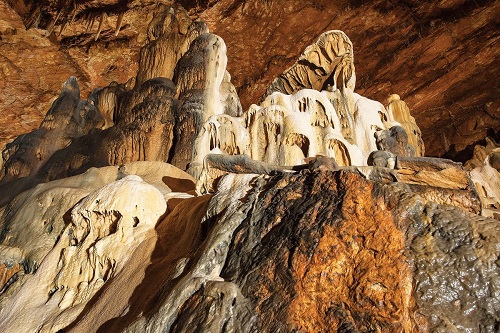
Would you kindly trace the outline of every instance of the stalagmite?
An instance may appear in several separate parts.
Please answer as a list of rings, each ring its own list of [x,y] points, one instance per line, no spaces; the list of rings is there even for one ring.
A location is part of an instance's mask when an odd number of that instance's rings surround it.
[[[500,145],[491,138],[487,137],[485,146],[477,145],[474,148],[474,155],[465,165],[470,172],[471,178],[477,189],[482,205],[482,214],[496,219],[500,221]]]
[[[421,132],[414,119],[411,115],[408,107],[405,102],[401,100],[399,95],[393,93],[388,99],[388,106],[387,108],[389,116],[389,120],[399,122],[406,132],[408,136],[408,143],[413,148],[415,152],[415,156],[424,156],[425,151],[423,142],[421,138]]]

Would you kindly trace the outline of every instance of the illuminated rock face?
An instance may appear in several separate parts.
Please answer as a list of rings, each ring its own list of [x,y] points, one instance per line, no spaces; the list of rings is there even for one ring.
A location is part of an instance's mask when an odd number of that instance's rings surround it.
[[[197,178],[200,174],[200,168],[206,155],[210,153],[235,154],[245,154],[256,160],[274,165],[289,166],[303,164],[306,158],[322,155],[333,158],[339,166],[367,165],[368,158],[374,150],[386,150],[398,156],[423,156],[424,148],[419,129],[405,104],[397,95],[393,96],[387,109],[382,104],[354,93],[355,83],[355,76],[352,45],[348,37],[341,31],[329,31],[321,35],[316,43],[306,49],[298,62],[273,82],[260,105],[253,105],[240,117],[233,117],[227,114],[215,115],[208,118],[197,140],[190,172]]]
[[[241,117],[233,117],[226,115],[217,115],[208,119],[204,126],[197,144],[193,164],[201,163],[204,156],[211,152],[230,154],[248,154],[252,159],[276,165],[289,166],[303,164],[306,158],[320,155],[333,157],[339,166],[359,165],[367,165],[368,156],[377,149],[387,150],[401,156],[415,156],[415,148],[409,145],[408,137],[414,137],[417,142],[417,135],[407,135],[405,130],[394,119],[381,104],[349,91],[352,101],[352,111],[347,108],[345,115],[337,111],[333,105],[341,103],[336,92],[303,89],[291,96],[276,92],[266,98],[260,106],[254,105]],[[401,128],[401,137],[391,134],[390,129]],[[416,147],[419,151],[423,149],[423,144]],[[397,145],[402,147],[398,150],[392,149]]]
[[[192,160],[193,144],[206,119],[213,115],[224,113],[234,116],[241,115],[241,105],[226,69],[227,58],[224,41],[219,37],[209,33],[204,22],[192,22],[182,7],[159,5],[155,10],[147,32],[149,42],[142,49],[136,78],[124,84],[112,83],[106,87],[94,90],[87,100],[81,100],[79,87],[75,78],[70,78],[64,85],[63,90],[52,106],[39,129],[20,137],[6,147],[3,153],[3,176],[1,180],[0,205],[4,205],[18,194],[40,183],[81,173],[92,167],[123,164],[136,161],[165,161],[185,169]]]
[[[406,105],[397,95],[391,95],[386,106],[355,93],[355,75],[352,43],[342,31],[328,31],[304,51],[298,62],[276,79],[260,102],[243,111],[226,66],[226,47],[222,38],[209,33],[204,22],[191,22],[182,8],[160,4],[152,16],[135,80],[94,90],[86,102],[80,99],[78,82],[70,77],[39,130],[20,137],[4,151],[5,163],[0,188],[0,331],[75,332],[338,332],[378,331],[403,332],[455,331],[488,332],[498,329],[499,305],[499,223],[478,213],[495,217],[498,201],[497,187],[499,160],[495,142],[476,150],[476,158],[469,163],[472,178],[461,164],[448,160],[425,157],[420,132]],[[101,15],[97,34],[105,32],[105,18]]]
[[[431,0],[392,3],[382,0],[355,2],[323,0],[310,1],[288,0],[286,7],[277,0],[256,1],[252,0],[177,0],[189,10],[189,15],[206,21],[210,31],[222,37],[226,42],[230,56],[228,67],[245,110],[260,99],[274,79],[293,64],[311,41],[326,30],[342,29],[354,43],[358,93],[379,101],[385,101],[388,95],[396,92],[407,102],[422,131],[429,156],[461,156],[465,147],[483,139],[488,131],[498,131],[498,92],[493,88],[500,84],[499,68],[494,61],[498,58],[496,18],[500,4],[491,0],[476,1],[450,0],[437,4]],[[95,86],[103,87],[114,81],[122,83],[136,75],[141,49],[154,34],[148,33],[147,28],[157,10],[158,3],[173,3],[169,0],[67,0],[63,1],[33,0],[1,0],[0,5],[0,53],[5,61],[0,76],[0,150],[17,136],[37,128],[63,82],[72,75],[78,78],[84,99]],[[470,156],[462,156],[460,160],[464,163]],[[189,24],[180,24],[182,30]]]
[[[11,143],[5,152],[5,175],[2,182],[15,189],[8,198],[38,183],[82,172],[93,166],[117,165],[134,161],[149,160],[166,161],[189,171],[196,179],[201,175],[204,157],[211,152],[231,155],[246,154],[252,159],[273,165],[290,166],[303,164],[307,158],[320,155],[333,158],[339,166],[366,165],[371,152],[381,149],[400,156],[421,156],[424,150],[419,130],[406,105],[394,95],[387,110],[382,104],[354,93],[355,79],[352,43],[343,32],[335,30],[323,33],[316,43],[306,49],[298,61],[272,84],[265,98],[260,105],[253,105],[243,115],[238,97],[226,69],[227,59],[225,45],[220,37],[210,34],[203,23],[190,21],[182,9],[164,6],[153,18],[148,30],[149,42],[142,50],[135,86],[115,84],[93,91],[87,102],[80,100],[78,84],[74,78],[68,80],[60,96],[53,105],[40,129]],[[67,118],[53,117],[60,114]]]

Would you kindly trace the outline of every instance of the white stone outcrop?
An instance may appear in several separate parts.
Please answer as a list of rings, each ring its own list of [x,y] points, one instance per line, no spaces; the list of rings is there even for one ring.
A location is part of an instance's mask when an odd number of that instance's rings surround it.
[[[396,95],[392,95],[387,108],[380,103],[354,93],[355,83],[355,74],[352,43],[342,31],[332,30],[321,35],[316,43],[308,47],[297,62],[274,81],[267,91],[260,105],[254,104],[240,116],[222,110],[215,112],[208,108],[204,118],[206,120],[194,143],[192,158],[188,172],[196,178],[201,176],[205,157],[209,154],[246,155],[254,160],[278,166],[290,166],[304,164],[308,158],[320,156],[332,157],[339,166],[360,166],[367,165],[371,152],[379,150],[386,150],[393,154],[403,156],[422,156],[424,149],[419,130],[405,103]]]
[[[138,162],[119,167],[108,167],[90,170],[85,174],[40,185],[18,197],[8,209],[12,214],[3,214],[2,221],[11,227],[12,235],[7,234],[0,247],[0,256],[5,263],[37,261],[31,270],[20,275],[12,283],[0,301],[0,332],[55,332],[66,327],[73,322],[91,299],[109,281],[115,279],[126,266],[139,246],[144,247],[149,239],[156,240],[155,228],[158,222],[167,212],[168,199],[192,197],[184,192],[194,189],[194,181],[189,175],[170,165],[158,162]],[[53,223],[54,237],[47,231],[47,223]],[[36,217],[36,211],[40,211],[42,215]],[[36,218],[29,219],[30,214]]]
[[[466,163],[466,167],[470,170],[470,176],[476,188],[481,200],[482,208],[482,215],[495,218],[500,220],[500,145],[491,138],[486,138],[486,146],[477,145],[474,150],[473,158]]]

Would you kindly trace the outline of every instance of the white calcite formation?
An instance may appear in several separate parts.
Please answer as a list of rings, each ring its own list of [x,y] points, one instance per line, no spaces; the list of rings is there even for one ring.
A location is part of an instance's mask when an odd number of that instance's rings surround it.
[[[470,170],[470,176],[476,188],[481,200],[482,208],[482,215],[495,218],[500,220],[500,145],[490,138],[486,138],[486,146],[477,145],[474,150],[474,157],[466,163],[466,167]]]
[[[424,148],[419,129],[406,104],[396,95],[392,95],[387,108],[380,103],[354,93],[355,79],[354,66],[352,62],[352,44],[343,32],[335,30],[323,33],[317,42],[305,50],[301,60],[276,80],[268,90],[268,95],[260,105],[253,105],[241,117],[223,113],[211,112],[195,142],[193,156],[189,171],[195,178],[200,176],[204,159],[208,154],[247,155],[253,160],[265,162],[273,165],[290,166],[304,164],[307,158],[320,155],[333,158],[339,166],[360,166],[367,165],[369,156],[373,151],[384,150],[399,156],[423,156]],[[311,65],[322,66],[322,70],[310,72]]]
[[[54,332],[69,325],[83,309],[88,302],[107,281],[117,276],[126,267],[132,253],[142,244],[156,237],[154,229],[159,220],[167,211],[167,203],[172,198],[186,198],[191,196],[183,192],[194,188],[193,178],[171,165],[159,162],[138,162],[118,167],[110,167],[90,170],[85,174],[40,185],[20,196],[7,209],[13,213],[2,215],[2,225],[7,232],[0,248],[2,263],[12,260],[20,260],[26,266],[28,262],[34,262],[32,270],[20,275],[3,295],[0,304],[0,332]],[[48,225],[52,225],[53,231],[47,231]]]

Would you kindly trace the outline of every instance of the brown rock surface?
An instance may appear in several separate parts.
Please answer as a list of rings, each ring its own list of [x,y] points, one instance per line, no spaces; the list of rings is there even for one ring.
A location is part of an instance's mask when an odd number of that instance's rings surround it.
[[[0,331],[75,332],[360,332],[496,331],[500,314],[499,221],[475,214],[498,208],[498,175],[499,157],[495,142],[476,149],[470,175],[459,162],[419,156],[424,148],[417,125],[399,96],[392,94],[389,107],[355,93],[351,43],[340,30],[325,32],[290,69],[270,86],[275,92],[244,114],[227,68],[226,46],[222,38],[208,32],[204,22],[192,22],[183,8],[153,2],[102,0],[66,2],[9,0],[27,25],[47,32],[52,43],[63,46],[62,53],[110,44],[110,59],[121,49],[114,44],[121,36],[130,43],[129,56],[142,44],[136,76],[126,84],[114,82],[82,99],[76,78],[69,78],[38,129],[19,137],[4,150],[5,163],[0,188]],[[441,2],[438,6],[409,2],[390,8],[380,2],[328,3],[220,0],[190,3],[191,14],[212,15],[220,29],[233,18],[237,29],[244,27],[282,39],[281,48],[270,38],[263,42],[262,54],[256,55],[256,70],[262,55],[282,49],[305,31],[312,32],[332,7],[348,9],[338,16],[365,28],[383,26],[385,35],[399,32],[384,25],[398,22],[393,13],[409,10],[419,19],[449,14],[457,24],[468,17],[453,10],[460,3],[465,14],[498,6],[487,1],[466,5],[461,1]],[[256,94],[267,73],[239,92]],[[195,194],[195,179],[180,169],[199,177],[196,189],[212,192],[202,197]],[[88,67],[93,75],[101,70],[98,60]],[[289,30],[293,24],[304,29],[295,35]],[[376,54],[377,67],[389,65]],[[308,20],[317,11],[317,19],[306,28]],[[444,49],[453,44],[437,38]],[[364,20],[352,16],[363,10]],[[131,18],[139,22],[137,26],[126,24]],[[177,167],[158,161],[172,161]]]
[[[180,1],[191,13],[204,19],[211,31],[221,36],[228,45],[229,62],[228,67],[245,109],[262,95],[272,80],[293,63],[303,49],[325,30],[341,29],[350,37],[356,50],[355,62],[360,93],[382,101],[390,94],[398,93],[408,104],[422,130],[423,139],[428,143],[427,154],[433,156],[454,156],[469,145],[485,137],[488,130],[492,133],[499,130],[499,55],[497,26],[500,9],[499,1],[408,1],[395,4],[382,1],[365,2],[327,1],[289,1],[284,5],[278,1],[221,0],[217,1]],[[2,0],[2,42],[0,54],[9,59],[4,66],[1,108],[4,121],[0,131],[0,147],[19,134],[35,128],[61,84],[71,75],[76,75],[83,85],[84,98],[90,87],[107,85],[112,79],[122,84],[135,75],[140,48],[147,38],[146,27],[154,12],[154,1],[76,1],[71,4],[59,2]],[[5,1],[24,19],[18,19],[6,5]],[[40,30],[23,31],[22,23]],[[52,31],[49,39],[41,36]],[[29,68],[38,68],[36,75]]]
[[[183,332],[195,330],[215,332],[266,332],[369,331],[426,332],[430,330],[452,330],[465,327],[473,331],[493,331],[498,313],[498,238],[498,223],[494,220],[473,215],[457,207],[436,204],[408,187],[368,180],[354,170],[301,172],[271,176],[229,174],[220,181],[218,190],[213,196],[191,197],[178,193],[168,201],[167,216],[156,224],[155,219],[167,207],[160,203],[162,185],[153,187],[164,174],[160,173],[151,178],[155,166],[151,163],[143,181],[138,176],[128,176],[92,191],[74,207],[64,231],[38,267],[17,276],[0,296],[0,328],[5,332],[14,332],[26,327],[26,315],[30,318],[29,327],[42,327],[41,331],[100,332]],[[85,190],[92,178],[84,173],[74,185],[74,191]],[[72,182],[70,178],[43,185],[61,189]],[[108,177],[125,171],[115,167],[97,170]],[[178,178],[183,173],[167,168],[168,176]],[[88,253],[80,250],[81,244],[90,245]],[[123,242],[129,244],[130,251],[123,252]],[[155,194],[149,199],[139,191]],[[88,263],[96,259],[97,267]],[[115,220],[121,213],[124,219]]]
[[[29,132],[39,126],[42,119],[60,90],[63,83],[71,76],[79,77],[83,91],[88,94],[91,86],[81,67],[66,54],[60,51],[57,45],[41,34],[40,30],[32,29],[26,31],[19,16],[4,1],[0,1],[0,122],[0,147],[4,148],[6,143],[11,141],[20,134]]]
[[[272,190],[266,192],[258,202],[252,215],[237,232],[229,250],[229,257],[221,276],[240,285],[242,292],[253,301],[254,311],[259,314],[258,331],[286,332],[296,330],[303,332],[329,331],[334,332],[349,328],[361,331],[411,331],[415,325],[414,301],[411,294],[412,286],[411,270],[404,254],[405,235],[394,223],[392,214],[384,208],[386,204],[381,197],[373,198],[373,183],[367,182],[355,174],[345,173],[318,173],[276,179]],[[246,250],[249,244],[256,244],[250,253]]]
[[[117,6],[117,1],[101,2],[76,1],[70,4],[36,1],[23,2],[1,0],[0,5],[0,54],[3,59],[0,84],[0,110],[3,118],[0,127],[0,148],[20,134],[37,128],[50,104],[57,95],[62,83],[73,75],[79,80],[82,92],[82,98],[86,99],[93,88],[106,86],[113,81],[124,83],[135,76],[137,72],[140,48],[146,44],[148,25],[153,16],[156,5],[153,1],[144,1],[124,6]],[[118,8],[104,19],[100,39],[95,40],[101,13],[95,7],[108,9],[114,4]],[[122,12],[119,34],[115,36],[115,29]],[[62,6],[63,10],[54,26],[53,21]],[[68,24],[63,29],[63,17]],[[75,9],[74,4],[79,4]]]
[[[423,332],[442,329],[452,330],[458,327],[488,330],[493,328],[496,310],[488,306],[497,302],[494,291],[485,292],[486,285],[496,290],[494,282],[498,273],[494,261],[496,240],[494,230],[499,229],[494,220],[474,217],[457,208],[437,205],[414,194],[407,188],[367,181],[351,171],[329,172],[306,172],[300,174],[257,178],[251,175],[229,176],[223,179],[218,191],[212,199],[203,222],[208,233],[189,265],[174,285],[166,284],[164,298],[151,311],[140,316],[126,331],[131,332],[139,330],[182,332],[194,330],[217,332],[258,331],[288,332],[298,330],[305,332],[370,331]],[[449,308],[451,303],[470,308],[472,312],[462,312]],[[471,288],[454,288],[455,284],[478,282]],[[179,307],[177,312],[171,310],[173,299]],[[119,330],[120,320],[116,318],[114,329]],[[454,219],[454,226],[448,225]]]

